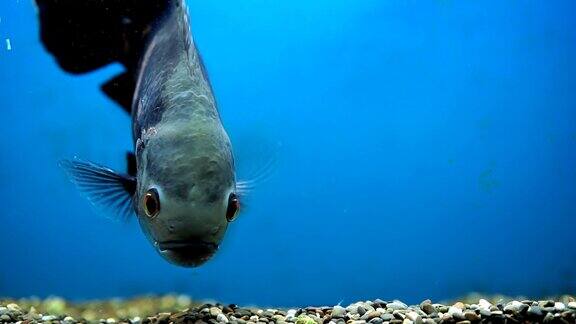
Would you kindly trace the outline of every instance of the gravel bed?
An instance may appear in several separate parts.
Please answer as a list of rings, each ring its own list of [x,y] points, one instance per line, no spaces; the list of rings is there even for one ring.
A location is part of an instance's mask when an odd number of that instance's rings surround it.
[[[159,298],[145,298],[128,301],[95,302],[78,305],[69,305],[61,299],[53,299],[47,302],[23,300],[17,301],[0,300],[0,322],[25,324],[32,323],[90,323],[113,324],[117,323],[146,324],[176,323],[211,324],[227,323],[234,324],[283,324],[287,323],[302,324],[417,324],[454,323],[460,324],[487,323],[576,323],[576,300],[569,295],[553,300],[510,300],[506,302],[482,299],[472,301],[468,298],[466,302],[444,303],[436,303],[426,300],[418,305],[408,305],[398,300],[390,301],[377,300],[354,303],[346,306],[293,308],[267,309],[240,307],[236,305],[208,304],[195,304],[187,296],[171,296]],[[134,315],[139,313],[152,315]]]

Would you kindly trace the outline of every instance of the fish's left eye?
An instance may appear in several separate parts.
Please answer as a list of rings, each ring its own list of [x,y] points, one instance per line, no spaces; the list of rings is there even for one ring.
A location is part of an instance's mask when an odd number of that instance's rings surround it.
[[[148,217],[152,218],[156,216],[157,216],[160,211],[160,201],[159,197],[158,192],[156,189],[152,188],[152,189],[148,190],[145,195],[143,201],[143,207],[145,212]]]
[[[226,217],[228,222],[232,222],[236,217],[239,211],[240,207],[240,203],[238,197],[235,193],[231,193],[228,200],[228,205],[226,213]]]

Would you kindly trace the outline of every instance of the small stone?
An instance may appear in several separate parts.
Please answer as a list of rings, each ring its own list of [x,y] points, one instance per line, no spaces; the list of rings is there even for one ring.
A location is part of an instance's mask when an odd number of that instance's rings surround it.
[[[554,315],[551,314],[553,313],[547,313],[545,317],[544,318],[543,322],[546,323],[552,322],[554,319]]]
[[[464,303],[460,302],[458,302],[456,303],[452,306],[461,309],[459,310],[464,310],[465,308],[465,307]]]
[[[273,315],[272,319],[273,317],[273,319],[278,322],[279,321],[285,321],[286,317],[285,319],[285,316],[278,314],[277,315]]]
[[[382,314],[378,311],[377,311],[373,310],[375,311],[370,311],[365,313],[361,318],[362,320],[369,321],[374,318],[380,318],[378,317]]]
[[[357,313],[361,316],[362,316],[368,311],[361,305],[357,307]]]
[[[0,320],[6,322],[10,322],[12,321],[11,317],[7,314],[4,314],[0,315]]]
[[[216,315],[216,320],[221,323],[228,323],[229,321],[227,317],[222,313],[220,313]]]
[[[453,318],[457,320],[462,319],[463,321],[464,317],[464,316],[461,308],[455,306],[451,306],[450,308],[449,306],[448,314],[450,314]]]
[[[296,320],[296,324],[316,324],[316,321],[311,317],[307,315],[301,314],[303,315],[299,315]]]
[[[138,316],[135,317],[130,320],[131,324],[137,324],[141,323],[141,318]]]
[[[395,310],[403,310],[407,308],[407,305],[399,301],[396,300],[391,303],[389,303],[386,305],[388,309]]]
[[[220,308],[216,307],[210,307],[209,309],[210,315],[216,317],[223,312],[222,311]]]
[[[511,313],[517,313],[519,311],[517,307],[515,305],[509,304],[504,307],[504,312]]]
[[[535,316],[541,316],[543,315],[540,307],[538,306],[530,306],[528,309],[527,313],[530,315]]]
[[[376,299],[375,301],[374,299],[373,305],[376,305],[380,307],[384,307],[387,303],[384,301],[380,299]]]
[[[554,307],[555,310],[559,312],[561,312],[565,310],[566,308],[565,304],[561,302],[555,302]]]
[[[491,313],[488,309],[484,308],[480,308],[479,311],[480,315],[484,317],[488,317],[492,314]]]
[[[9,311],[13,313],[21,313],[21,309],[18,305],[14,303],[9,303],[11,304],[7,304],[6,307],[8,310]]]
[[[375,318],[373,318],[368,322],[374,324],[379,324],[383,323],[383,320],[381,318],[377,317]]]
[[[427,318],[423,320],[424,324],[436,324],[436,321],[432,320],[434,319]]]
[[[63,320],[62,322],[65,323],[73,323],[75,322],[74,318],[70,316],[66,316]]]
[[[405,315],[403,310],[396,310],[392,312],[392,314],[396,319],[400,319],[402,320],[407,316]]]
[[[428,314],[428,315],[433,313],[436,312],[436,308],[432,305],[430,300],[426,300],[420,304],[420,309],[425,312],[424,313]]]
[[[112,324],[116,323],[116,320],[113,318],[108,318],[107,320],[106,318],[106,323],[108,324]]]
[[[423,323],[422,318],[419,314],[414,311],[413,311],[406,313],[407,318],[409,319],[416,324],[421,324]]]
[[[413,321],[412,321],[407,318],[403,320],[402,324],[413,324]]]
[[[41,319],[43,321],[52,321],[57,319],[57,316],[51,315],[44,315],[46,316],[42,316]]]
[[[385,313],[380,316],[380,318],[384,321],[390,321],[394,319],[395,318],[392,314],[388,313]]]
[[[575,309],[576,309],[576,302],[572,301],[567,304],[568,308]]]
[[[432,305],[436,307],[437,311],[443,313],[447,313],[449,309],[449,307],[444,305],[442,305],[438,306]]]
[[[489,309],[492,305],[492,304],[488,302],[488,301],[484,299],[480,299],[478,304],[480,308]]]
[[[472,322],[480,320],[480,316],[473,311],[465,311],[464,314],[465,319],[470,321]]]
[[[539,301],[538,304],[541,308],[547,307],[551,307],[554,306],[554,301],[550,300],[546,300],[544,301]]]
[[[333,307],[331,315],[334,318],[341,318],[345,316],[346,314],[346,309],[338,305]]]
[[[461,320],[463,321],[459,321],[455,324],[470,324],[472,323],[468,320]]]
[[[503,315],[503,311],[498,310],[496,311],[491,311],[491,315],[494,316],[501,316]]]

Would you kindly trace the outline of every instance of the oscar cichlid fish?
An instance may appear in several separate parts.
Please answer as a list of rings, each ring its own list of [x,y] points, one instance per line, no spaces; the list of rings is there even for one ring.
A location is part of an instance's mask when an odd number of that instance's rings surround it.
[[[212,89],[200,56],[192,38],[187,10],[183,0],[37,0],[41,39],[47,50],[54,56],[61,68],[70,73],[79,74],[89,72],[114,62],[120,62],[126,70],[102,85],[102,91],[131,115],[134,153],[128,153],[128,165],[126,175],[96,164],[75,159],[60,163],[77,187],[96,205],[112,207],[118,214],[126,217],[135,214],[143,230],[156,249],[166,260],[181,266],[197,266],[205,262],[217,251],[229,223],[237,216],[240,206],[239,197],[243,184],[236,182],[234,160],[229,138],[221,123]]]

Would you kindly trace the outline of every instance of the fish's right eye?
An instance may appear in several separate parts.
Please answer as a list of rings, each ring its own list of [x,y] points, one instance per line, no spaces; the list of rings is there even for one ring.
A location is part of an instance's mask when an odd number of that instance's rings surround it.
[[[236,217],[239,211],[240,207],[240,203],[238,197],[235,193],[231,193],[229,197],[227,209],[226,213],[226,217],[228,222],[232,222]]]
[[[158,193],[159,192],[155,189],[153,188],[148,190],[144,196],[143,203],[143,208],[145,212],[148,217],[152,218],[158,215],[160,211],[160,201]]]

